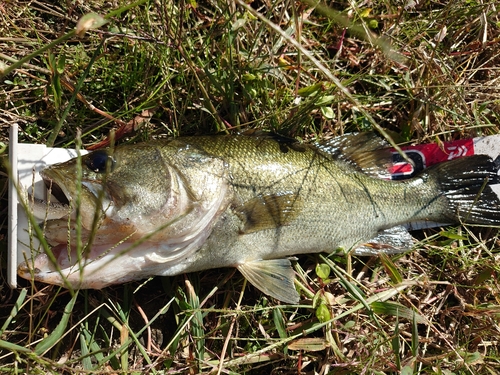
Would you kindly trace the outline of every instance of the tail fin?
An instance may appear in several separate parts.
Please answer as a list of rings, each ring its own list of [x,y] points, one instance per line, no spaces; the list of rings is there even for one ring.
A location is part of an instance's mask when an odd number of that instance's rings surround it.
[[[450,209],[449,216],[454,221],[460,221],[465,223],[480,224],[500,225],[500,198],[492,189],[491,185],[500,183],[500,179],[498,175],[499,166],[497,160],[493,161],[488,155],[473,155],[475,156],[465,157],[436,165],[426,170],[423,175],[427,174],[435,180],[439,185],[440,189],[448,200]]]

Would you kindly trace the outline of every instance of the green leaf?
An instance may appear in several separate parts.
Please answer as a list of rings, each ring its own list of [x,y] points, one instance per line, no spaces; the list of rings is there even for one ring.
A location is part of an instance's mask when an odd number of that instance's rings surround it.
[[[351,320],[347,322],[344,325],[344,329],[346,329],[347,330],[356,326],[356,322]]]
[[[298,95],[304,97],[310,96],[315,94],[316,93],[322,88],[322,84],[321,83],[317,83],[300,89],[297,92]]]
[[[401,346],[400,348],[399,333],[399,320],[397,316],[396,319],[395,328],[394,332],[393,337],[391,341],[393,351],[395,356],[396,368],[399,369],[401,368],[401,363],[400,352]]]
[[[333,95],[325,95],[318,99],[315,104],[319,107],[328,105],[335,101],[335,96]]]
[[[273,310],[273,318],[274,324],[277,330],[280,337],[280,338],[284,339],[288,337],[286,330],[285,323],[281,310],[277,308]]]
[[[200,304],[199,297],[197,292],[199,289],[199,279],[197,275],[190,275],[189,279],[185,281],[186,288],[188,300],[189,305],[192,307],[192,311],[189,312],[193,315],[190,326],[191,335],[194,337],[195,341],[198,360],[202,363],[204,359],[205,347],[205,341],[204,334],[205,336],[204,325],[204,317],[200,309]]]
[[[244,73],[241,77],[242,81],[245,82],[249,82],[257,80],[259,77],[257,75],[250,73]]]
[[[440,234],[441,236],[454,240],[466,240],[468,239],[467,236],[463,236],[453,232],[449,231],[441,231]]]
[[[65,63],[65,56],[63,53],[59,58],[57,62],[57,68],[56,66],[57,71],[59,74],[63,74],[64,73]]]
[[[316,316],[321,323],[323,323],[328,321],[331,319],[331,315],[329,310],[327,306],[324,304],[320,304],[318,308],[316,310]]]
[[[416,314],[414,311],[414,316],[412,320],[412,333],[411,348],[413,357],[416,358],[418,354],[419,344],[419,338]]]
[[[465,363],[469,364],[470,365],[478,364],[483,362],[483,358],[481,354],[477,351],[476,352],[470,353],[461,353],[463,356]]]
[[[80,335],[84,337],[85,344],[90,350],[97,361],[98,364],[102,365],[104,361],[103,362],[104,356],[102,350],[99,345],[96,341],[94,337],[85,326],[82,325],[80,332]],[[82,364],[84,364],[83,361],[82,359]],[[82,350],[82,355],[83,353],[83,348]]]
[[[375,19],[372,19],[368,20],[367,24],[370,29],[377,29],[379,26],[378,21]]]
[[[359,12],[360,17],[365,18],[370,16],[372,9],[373,8],[366,8],[362,10],[361,9],[360,14]]]
[[[335,119],[335,114],[332,108],[330,107],[321,107],[320,110],[323,116],[324,117],[329,120],[331,120]]]
[[[26,297],[27,293],[27,289],[23,288],[20,293],[14,305],[11,310],[10,314],[5,321],[1,329],[0,330],[0,337],[3,333],[7,328],[10,323],[17,315]]]
[[[487,267],[487,268],[483,270],[477,275],[473,281],[472,285],[478,286],[482,285],[485,281],[489,280],[494,274],[494,269]]]
[[[319,263],[321,264],[317,264],[316,269],[316,273],[323,281],[327,279],[328,279],[329,275],[330,275],[331,269],[328,265],[324,263]]]
[[[80,336],[80,346],[82,359],[82,363],[84,370],[88,370],[87,371],[92,369],[92,364],[91,359],[89,356],[89,349],[86,342],[85,336],[82,333]]]
[[[339,283],[348,291],[352,298],[353,298],[359,301],[367,308],[369,308],[368,304],[366,302],[366,298],[367,298],[364,292],[356,285],[352,283],[339,273],[336,274],[340,278]]]

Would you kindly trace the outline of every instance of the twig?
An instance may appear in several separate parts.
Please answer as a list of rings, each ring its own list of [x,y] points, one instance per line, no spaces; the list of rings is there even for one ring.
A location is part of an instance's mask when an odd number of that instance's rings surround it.
[[[223,368],[224,360],[224,359],[229,343],[238,315],[239,314],[235,313],[233,316],[223,347],[221,352],[219,365],[217,375],[220,375]],[[244,277],[244,279],[241,292],[238,301],[236,308],[236,312],[241,309],[241,304],[245,289],[246,287],[247,281]]]

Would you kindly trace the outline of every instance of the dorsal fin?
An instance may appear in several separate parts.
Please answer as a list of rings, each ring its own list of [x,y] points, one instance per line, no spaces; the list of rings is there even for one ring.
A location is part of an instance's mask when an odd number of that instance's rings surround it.
[[[321,141],[315,144],[318,150],[332,158],[343,160],[363,172],[372,176],[382,178],[389,178],[390,176],[388,169],[392,161],[392,155],[387,142],[372,132],[364,132],[362,133],[352,133],[326,140]]]

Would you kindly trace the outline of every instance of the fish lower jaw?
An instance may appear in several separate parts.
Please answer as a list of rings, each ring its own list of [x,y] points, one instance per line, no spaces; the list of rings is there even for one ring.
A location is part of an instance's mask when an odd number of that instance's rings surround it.
[[[49,257],[46,253],[41,253],[31,260],[25,262],[18,266],[18,275],[23,278],[74,289],[100,289],[112,284],[116,284],[118,278],[122,282],[129,281],[134,278],[127,278],[127,270],[133,274],[134,269],[138,270],[131,259],[125,255],[119,256],[120,251],[119,246],[113,249],[94,247],[85,259],[84,257],[77,258],[75,249],[68,253],[66,245],[56,245],[51,250],[54,257]],[[124,270],[123,266],[127,266]]]

